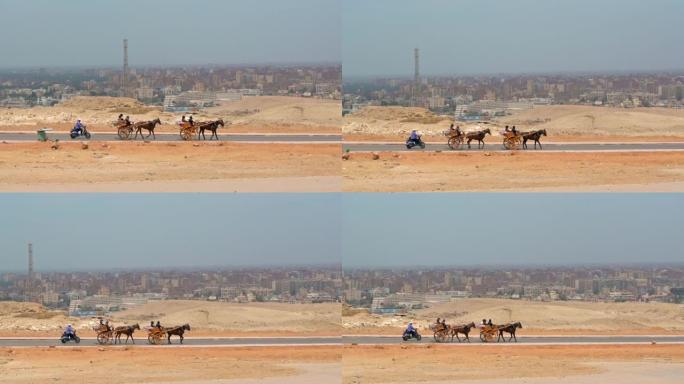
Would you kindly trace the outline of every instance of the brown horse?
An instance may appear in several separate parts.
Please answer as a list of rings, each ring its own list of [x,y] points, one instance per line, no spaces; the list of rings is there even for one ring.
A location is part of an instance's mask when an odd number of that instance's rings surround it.
[[[543,130],[532,131],[530,132],[526,132],[522,134],[523,140],[523,149],[527,149],[527,147],[526,142],[529,140],[533,140],[535,144],[534,147],[535,150],[538,143],[541,150],[542,146],[540,142],[540,137],[543,136],[547,136],[547,133],[545,129],[541,129]]]
[[[211,134],[210,139],[211,141],[214,136],[218,140],[220,139],[217,135],[217,130],[219,126],[223,127],[225,122],[221,119],[219,119],[214,121],[204,122],[199,125],[198,139],[202,136],[205,141],[206,139],[204,131],[208,130],[212,132],[212,136]]]
[[[519,322],[514,322],[516,323],[511,323],[504,325],[499,326],[498,329],[499,334],[497,338],[497,343],[501,338],[505,343],[505,339],[504,332],[511,334],[508,341],[511,341],[511,339],[514,339],[516,343],[517,342],[516,331],[517,328],[522,328],[522,324]]]
[[[470,330],[475,327],[474,321],[470,323],[458,326],[454,326],[450,327],[451,333],[451,341],[453,341],[454,336],[456,337],[459,342],[461,342],[461,340],[458,335],[460,333],[465,335],[465,341],[466,339],[469,343],[470,342],[469,335]]]
[[[481,144],[483,149],[485,145],[484,140],[484,139],[486,135],[487,134],[491,135],[491,132],[489,128],[486,129],[467,133],[466,136],[468,148],[470,149],[471,147],[470,145],[471,141],[476,140],[478,141],[478,149],[480,148],[480,144]]]
[[[156,141],[156,137],[154,133],[155,126],[158,124],[161,125],[161,121],[158,117],[157,119],[149,121],[141,122],[134,123],[135,135],[134,139],[138,138],[137,137],[138,133],[140,133],[142,139],[143,138],[142,129],[146,129],[148,132],[148,138],[151,134]]]
[[[133,339],[133,334],[136,329],[140,331],[140,327],[137,323],[131,326],[124,326],[116,327],[114,330],[115,335],[114,340],[115,344],[120,342],[121,335],[124,334],[128,337],[125,341],[127,345],[129,337],[132,341],[134,345],[135,344],[134,337]]]
[[[166,329],[165,331],[167,334],[167,338],[168,344],[171,344],[170,338],[173,334],[180,337],[180,342],[182,345],[184,338],[184,332],[190,330],[190,326],[189,324],[185,324],[181,326],[178,326]]]

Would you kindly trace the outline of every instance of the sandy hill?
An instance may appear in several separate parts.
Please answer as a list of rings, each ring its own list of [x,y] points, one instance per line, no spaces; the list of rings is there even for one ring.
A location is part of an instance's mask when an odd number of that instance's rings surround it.
[[[519,130],[525,131],[539,129],[547,129],[549,136],[579,135],[607,136],[611,135],[630,136],[684,136],[684,110],[660,108],[641,108],[631,109],[585,106],[538,106],[532,109],[518,112],[491,122],[487,124],[456,122],[464,131],[470,131],[491,128],[493,136],[497,136],[505,125],[516,125]],[[405,135],[414,129],[418,130],[429,136],[439,136],[447,129],[452,121],[450,116],[435,115],[423,108],[393,107],[367,107],[353,114],[345,116],[343,120],[343,133],[348,134],[381,135]]]
[[[584,106],[558,106],[539,106],[529,110],[519,112],[496,121],[500,125],[516,125],[524,130],[537,129],[546,129],[556,135],[578,134],[605,135],[684,135],[684,110],[679,110],[663,108],[640,108],[632,109]]]
[[[120,113],[128,115],[133,122],[149,120],[160,118],[163,125],[158,131],[169,130],[177,132],[176,122],[180,120],[181,113],[162,112],[161,107],[147,106],[134,99],[98,96],[99,97],[76,97],[51,107],[37,107],[26,109],[0,108],[0,127],[16,129],[23,127],[44,126],[69,129],[77,119],[83,120],[93,132],[104,129],[113,130],[112,124]],[[308,98],[276,96],[262,96],[258,97],[247,97],[235,102],[225,102],[218,106],[210,108],[194,114],[195,121],[212,120],[221,118],[233,125],[277,126],[298,125],[313,128],[323,126],[339,128],[341,116],[341,105],[339,100],[327,100]]]
[[[549,330],[600,330],[623,329],[633,330],[658,328],[663,330],[684,332],[684,306],[664,303],[596,303],[574,302],[537,302],[497,299],[462,299],[420,310],[405,317],[370,315],[366,313],[359,313],[343,318],[344,328],[383,327],[397,327],[402,326],[411,319],[422,327],[426,327],[438,317],[447,319],[447,323],[467,323],[472,321],[477,323],[483,319],[491,319],[496,323],[519,321],[527,328]]]
[[[171,300],[153,302],[115,314],[112,319],[117,322],[148,324],[153,320],[158,320],[165,324],[180,324],[189,323],[194,328],[208,330],[237,331],[286,331],[291,332],[314,331],[339,331],[340,327],[341,308],[339,304],[292,304],[270,303],[239,304],[199,301],[181,301]]]

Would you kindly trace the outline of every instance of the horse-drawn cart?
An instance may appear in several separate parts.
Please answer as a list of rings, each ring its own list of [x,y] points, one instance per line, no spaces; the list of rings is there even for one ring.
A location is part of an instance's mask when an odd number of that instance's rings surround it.
[[[128,140],[132,134],[133,132],[133,124],[128,124],[125,122],[115,122],[114,125],[117,129],[117,134],[120,140]]]
[[[465,138],[465,134],[462,132],[459,134],[457,133],[453,130],[449,130],[445,132],[445,136],[447,136],[448,140],[447,145],[448,143],[449,148],[453,150],[460,149],[464,142]]]
[[[502,131],[503,141],[503,145],[505,149],[510,150],[515,150],[519,148],[522,142],[523,138],[522,134],[520,132],[506,131]]]
[[[443,343],[448,341],[450,332],[449,327],[441,324],[435,324],[430,326],[430,328],[433,332],[433,337],[435,341],[439,343]]]
[[[181,122],[180,124],[179,122],[180,130],[180,136],[182,140],[187,141],[192,140],[192,138],[197,132],[197,128],[196,124],[194,125],[188,122]]]
[[[498,327],[495,325],[484,325],[480,330],[480,340],[483,342],[491,342],[495,341],[498,337],[499,331]]]
[[[161,344],[164,338],[165,338],[166,332],[164,328],[162,327],[150,327],[152,328],[148,328],[148,343],[151,344],[157,345]]]
[[[102,324],[102,323],[92,329],[97,333],[97,337],[96,337],[98,344],[103,345],[112,343],[113,337],[113,328],[107,324]]]

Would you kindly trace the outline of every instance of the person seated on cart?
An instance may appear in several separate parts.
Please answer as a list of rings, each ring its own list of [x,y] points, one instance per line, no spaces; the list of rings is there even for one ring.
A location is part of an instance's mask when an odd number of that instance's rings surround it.
[[[187,121],[186,122],[186,117],[184,114],[181,119],[180,125],[183,126],[184,126]]]
[[[492,327],[493,325],[492,321],[490,318],[487,323],[488,326]]]
[[[125,118],[124,120],[123,114],[120,114],[117,119],[117,125],[121,125],[125,124]]]
[[[480,325],[479,323],[479,328],[483,328],[487,326],[487,321],[486,319],[482,319],[482,321]]]
[[[189,126],[194,126],[194,123],[192,115],[191,115],[188,120],[188,123],[191,125]]]
[[[161,321],[157,321],[155,327],[160,330],[162,329],[160,322]]]
[[[131,122],[129,116],[126,116],[124,120],[125,126],[130,126],[131,124]]]
[[[414,327],[412,323],[413,322],[409,322],[407,327],[405,331],[405,333],[411,335],[412,337],[416,337],[417,335],[417,331]]]
[[[511,131],[514,135],[517,135],[518,131],[516,130],[516,126],[512,126]]]
[[[154,321],[151,321],[150,324],[150,329],[155,328]]]

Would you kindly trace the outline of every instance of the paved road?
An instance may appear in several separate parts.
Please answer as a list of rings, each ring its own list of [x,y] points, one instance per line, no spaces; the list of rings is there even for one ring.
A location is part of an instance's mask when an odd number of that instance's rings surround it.
[[[603,144],[595,143],[555,143],[543,144],[543,152],[556,151],[576,151],[580,152],[585,151],[590,152],[613,151],[651,151],[684,150],[684,143],[680,142],[673,143],[607,143]],[[343,150],[358,151],[410,151],[402,144],[372,143],[343,143]],[[475,152],[479,152],[483,151],[482,149],[478,150],[475,145],[471,150],[466,149],[452,150],[445,144],[427,144],[426,148],[422,150],[418,148],[411,149],[412,152],[425,151],[440,151],[458,153]],[[484,150],[489,152],[506,151],[500,143],[488,143]],[[535,152],[532,146],[528,146],[527,152]],[[537,150],[536,152],[542,152],[541,150]]]
[[[236,135],[232,134],[219,134],[220,140],[242,142],[309,142],[313,143],[322,142],[341,142],[341,135],[329,134],[317,134],[313,135],[305,134],[291,134],[283,135],[271,134],[267,135],[255,134]],[[7,133],[0,132],[0,141],[4,140],[9,141],[37,141],[37,136],[35,132],[19,133]],[[120,141],[117,135],[113,133],[93,133],[90,141]],[[179,134],[175,133],[156,133],[156,141],[181,141]],[[67,133],[47,133],[50,140],[58,139],[61,141],[71,141],[86,140],[85,138],[71,139]],[[196,135],[192,140],[197,140]],[[210,136],[207,135],[207,142]],[[140,136],[137,141],[141,141]],[[152,140],[152,136],[148,139]]]
[[[574,344],[609,343],[613,344],[634,343],[649,343],[653,342],[660,343],[684,343],[684,336],[612,336],[599,336],[559,337],[551,336],[537,337],[533,336],[527,337],[520,335],[518,338],[518,344]],[[410,340],[405,342],[399,337],[358,336],[344,336],[342,340],[344,344],[372,345],[377,344],[423,344],[436,343],[431,334],[424,334],[422,341]],[[479,339],[479,334],[475,332],[471,334],[471,344],[483,344]],[[453,344],[459,344],[455,338]]]
[[[341,344],[341,338],[337,337],[276,337],[254,338],[186,338],[183,345],[192,346],[228,346],[251,345],[262,345],[266,346],[279,345],[285,346],[290,345],[320,345]],[[0,339],[0,347],[36,347],[57,346],[62,345],[58,338],[44,339],[31,339],[19,338],[17,339]],[[83,338],[78,346],[91,346],[98,345],[97,341],[93,338]],[[136,336],[136,345],[148,345],[146,334],[141,334]],[[179,340],[176,336],[171,338],[173,345],[179,344]],[[77,345],[73,341],[63,345],[71,346]]]

